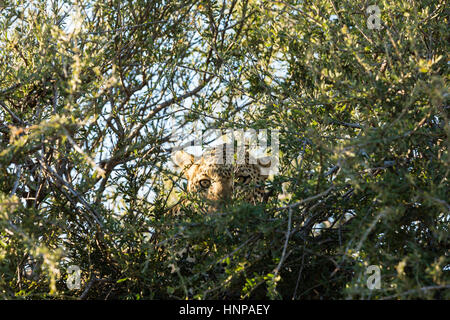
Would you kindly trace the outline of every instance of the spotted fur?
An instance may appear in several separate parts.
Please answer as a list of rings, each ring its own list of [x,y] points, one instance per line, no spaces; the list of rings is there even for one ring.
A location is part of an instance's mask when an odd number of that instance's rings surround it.
[[[230,145],[225,144],[221,146],[222,147],[210,149],[203,154],[201,158],[196,161],[193,156],[183,151],[177,151],[174,155],[173,159],[176,165],[181,167],[188,182],[187,190],[190,194],[206,200],[211,203],[216,207],[222,204],[226,204],[233,200],[240,200],[255,204],[263,201],[265,193],[264,184],[267,176],[262,174],[262,168],[269,166],[259,159],[253,159],[246,148],[244,151],[243,161],[238,161],[239,156]]]

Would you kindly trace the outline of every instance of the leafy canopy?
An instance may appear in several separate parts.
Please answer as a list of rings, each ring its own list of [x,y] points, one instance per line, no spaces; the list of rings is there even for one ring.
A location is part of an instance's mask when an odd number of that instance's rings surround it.
[[[309,0],[148,1],[2,0],[0,10],[0,297],[9,299],[24,298],[207,299],[238,298],[329,299],[352,298],[377,299],[449,299],[449,174],[448,9],[444,1],[376,1],[380,16],[367,9],[365,1]],[[174,202],[189,196],[183,193],[183,181],[170,165],[170,149],[181,141],[189,141],[195,128],[280,130],[280,173],[268,179],[269,202],[255,206],[238,202],[216,213],[202,214],[202,203],[197,201],[175,216],[170,209]],[[370,290],[367,269],[373,265],[380,269],[380,287]],[[70,266],[80,267],[80,286],[70,289],[66,283],[73,280]]]

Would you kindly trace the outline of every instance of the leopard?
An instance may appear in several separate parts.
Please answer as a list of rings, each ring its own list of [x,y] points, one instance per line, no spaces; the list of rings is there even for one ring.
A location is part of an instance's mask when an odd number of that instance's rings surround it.
[[[222,144],[217,146],[206,149],[202,156],[197,158],[183,150],[178,150],[173,154],[172,159],[176,167],[180,168],[184,175],[187,181],[187,193],[207,202],[211,208],[216,209],[221,206],[225,206],[236,201],[240,201],[252,204],[259,204],[266,200],[267,194],[265,188],[265,183],[269,175],[267,171],[271,164],[271,157],[261,157],[255,158],[250,154],[248,146],[244,146],[240,149],[231,144]]]

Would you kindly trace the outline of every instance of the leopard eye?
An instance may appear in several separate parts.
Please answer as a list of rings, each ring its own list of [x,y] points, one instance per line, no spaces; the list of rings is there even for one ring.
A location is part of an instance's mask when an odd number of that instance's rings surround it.
[[[206,189],[210,187],[211,185],[211,181],[208,179],[203,179],[199,181],[199,185],[203,188]]]
[[[238,176],[236,180],[238,182],[236,183],[243,184],[247,184],[249,183],[251,179],[250,175],[242,175]]]

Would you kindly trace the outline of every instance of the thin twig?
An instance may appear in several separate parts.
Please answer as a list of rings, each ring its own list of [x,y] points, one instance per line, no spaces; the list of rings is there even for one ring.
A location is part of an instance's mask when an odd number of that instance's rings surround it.
[[[70,134],[66,128],[62,127],[65,134],[68,140],[72,145],[74,149],[82,155],[84,156],[87,161],[93,168],[95,170],[101,175],[99,176],[105,177],[105,170],[104,170],[98,166],[92,158],[82,150],[72,138],[70,135]]]
[[[230,253],[225,256],[225,257],[218,260],[215,264],[222,263],[228,258],[232,256],[236,253],[251,241],[255,240],[260,236],[258,235],[254,235],[250,237],[244,242],[234,250]]]
[[[3,108],[10,114],[12,118],[21,124],[27,124],[21,119],[12,111],[2,102],[0,100],[0,106],[2,106],[2,108]]]
[[[295,208],[299,206],[307,203],[320,198],[324,196],[329,194],[335,187],[333,184],[332,186],[323,192],[318,194],[302,200],[298,202],[281,207],[277,208],[276,211],[280,211],[288,209]]]
[[[303,270],[304,266],[304,260],[306,251],[304,247],[303,249],[303,251],[301,265],[297,279],[296,285],[295,288],[292,298],[292,300],[295,300],[296,294],[297,296],[297,292],[299,285],[299,284]],[[305,240],[304,242],[304,246],[305,246]]]
[[[100,220],[99,216],[95,210],[87,203],[79,193],[72,188],[72,186],[46,164],[40,156],[38,158],[38,162],[43,169],[49,173],[55,178],[71,192],[83,205],[86,208],[90,211],[94,219],[98,225],[102,228],[103,228],[103,224]]]
[[[99,279],[94,276],[89,280],[89,281],[86,287],[83,291],[83,292],[78,299],[81,300],[85,299],[88,293],[92,286],[95,282],[108,282],[112,280],[106,279]]]
[[[16,168],[16,178],[15,182],[13,186],[13,188],[10,194],[10,196],[14,195],[16,192],[20,181],[21,173],[21,169],[22,165],[20,164],[18,164]]]
[[[274,271],[274,278],[276,277],[284,261],[286,256],[286,252],[289,240],[291,234],[292,218],[292,208],[289,208],[288,224],[288,228],[286,234],[285,242],[283,248],[282,255],[278,264],[275,270]]]

